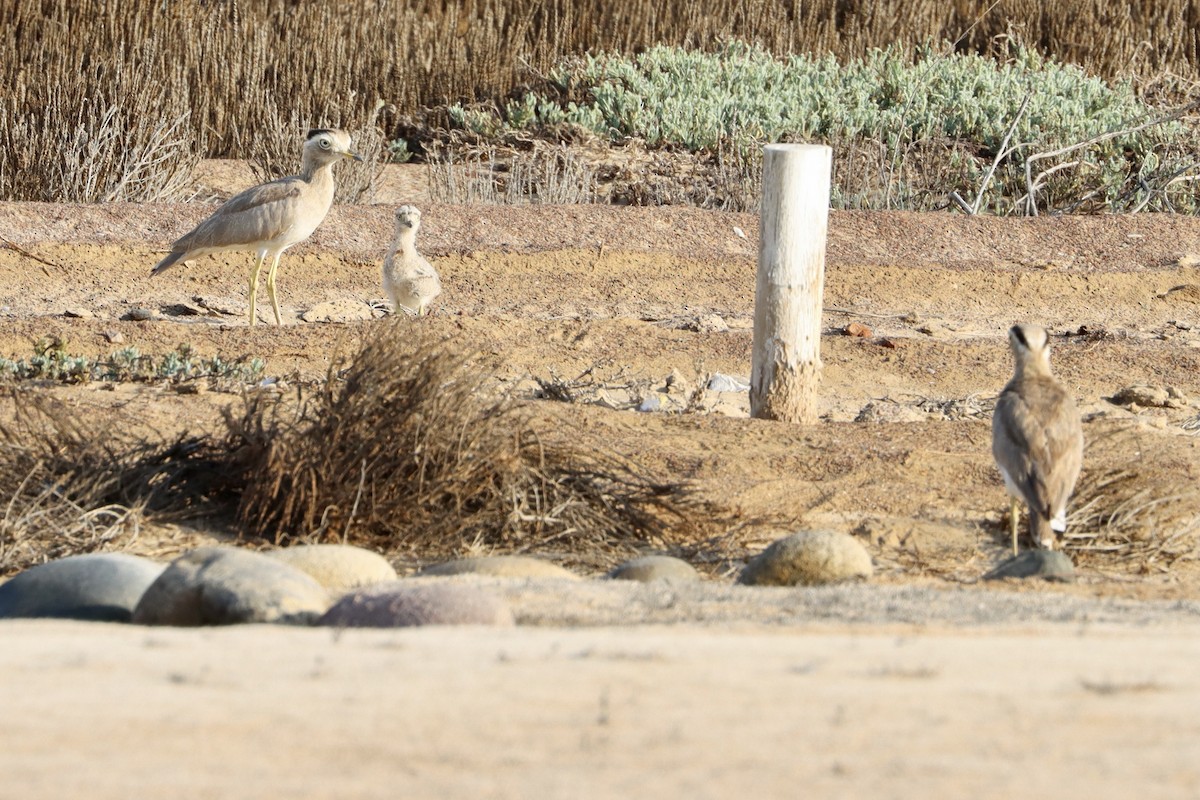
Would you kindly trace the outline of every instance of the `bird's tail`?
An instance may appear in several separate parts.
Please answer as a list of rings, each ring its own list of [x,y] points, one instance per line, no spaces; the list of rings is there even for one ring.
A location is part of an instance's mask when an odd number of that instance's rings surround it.
[[[156,275],[167,269],[180,261],[185,254],[183,251],[172,251],[151,270],[151,276]]]

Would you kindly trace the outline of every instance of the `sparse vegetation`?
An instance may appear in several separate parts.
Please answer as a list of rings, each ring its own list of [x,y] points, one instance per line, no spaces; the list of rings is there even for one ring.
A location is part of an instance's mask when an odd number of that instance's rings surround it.
[[[173,384],[205,380],[214,388],[235,389],[261,379],[264,365],[261,359],[245,356],[230,360],[219,357],[204,358],[196,355],[190,345],[186,344],[160,356],[142,354],[134,347],[127,347],[113,352],[106,357],[94,357],[72,354],[67,350],[67,343],[57,337],[44,337],[35,343],[33,355],[27,358],[0,358],[0,377],[19,381],[41,380],[65,383],[82,383],[92,381],[135,382],[163,382]]]
[[[1198,157],[1189,129],[1175,120],[1137,130],[1161,114],[1138,99],[1130,81],[1106,82],[1017,45],[999,61],[973,54],[947,55],[926,47],[913,59],[906,50],[895,46],[846,61],[800,55],[781,60],[762,48],[734,41],[713,54],[658,46],[634,58],[615,54],[569,60],[551,70],[543,92],[530,92],[500,108],[451,106],[451,118],[458,126],[484,139],[566,126],[581,128],[613,144],[635,141],[649,148],[722,155],[748,184],[756,178],[762,145],[779,141],[826,142],[835,148],[833,203],[834,207],[927,209],[947,206],[951,190],[978,200],[978,209],[999,213],[1025,213],[1031,203],[1042,208],[1135,209],[1193,211],[1197,206],[1194,188],[1175,179],[1193,169]],[[1091,140],[1095,143],[1037,166],[1035,181],[1026,169],[1034,157]]]
[[[1132,466],[1119,466],[1085,469],[1075,492],[1064,547],[1073,560],[1086,566],[1142,574],[1166,573],[1176,561],[1194,560],[1200,552],[1200,495],[1192,491],[1179,491],[1171,480],[1180,465],[1147,460]]]
[[[158,442],[95,428],[76,418],[68,407],[38,393],[10,387],[15,421],[0,424],[0,496],[8,498],[6,516],[0,519],[0,574],[9,574],[45,558],[116,547],[136,536],[140,521],[202,514],[234,520],[246,538],[282,543],[297,541],[350,541],[422,560],[453,556],[476,548],[547,552],[560,548],[566,560],[598,568],[645,545],[719,526],[720,512],[683,483],[656,479],[634,464],[600,448],[585,446],[582,432],[542,438],[521,406],[489,393],[468,357],[449,343],[395,336],[385,330],[368,342],[347,367],[312,394],[297,397],[250,391],[242,412],[226,414],[227,429]]]
[[[1092,132],[1111,132],[1147,121],[1143,101],[1184,103],[1198,74],[1196,10],[1180,0],[1157,4],[1153,14],[1094,1],[1045,6],[1027,0],[986,7],[931,2],[851,4],[828,0],[797,6],[777,0],[719,0],[715,5],[635,0],[584,9],[572,0],[491,0],[408,6],[387,3],[299,4],[275,2],[114,4],[108,0],[31,4],[0,1],[0,38],[11,57],[0,66],[0,198],[54,201],[149,200],[177,198],[200,155],[251,158],[264,177],[292,171],[300,132],[315,124],[350,128],[370,158],[343,180],[342,200],[368,198],[376,157],[429,158],[433,144],[452,145],[470,180],[481,181],[480,163],[497,166],[475,193],[501,200],[691,203],[717,208],[753,208],[760,142],[799,137],[835,143],[838,153],[837,204],[849,207],[937,208],[953,190],[991,211],[1013,212],[1033,184],[1041,209],[1195,209],[1190,168],[1198,159],[1190,131],[1157,128],[1115,139],[1039,167],[1044,186],[1022,175],[1022,166],[1040,147],[1081,142]],[[987,188],[983,178],[1010,123],[1018,134]],[[593,166],[594,147],[578,148],[581,130],[605,140],[608,152]],[[810,69],[803,79],[785,74],[799,63]],[[446,181],[448,196],[475,191]],[[1023,120],[1016,118],[1026,92],[1032,100]],[[459,140],[447,128],[469,133],[476,141]],[[1029,48],[1004,49],[1015,37]]]

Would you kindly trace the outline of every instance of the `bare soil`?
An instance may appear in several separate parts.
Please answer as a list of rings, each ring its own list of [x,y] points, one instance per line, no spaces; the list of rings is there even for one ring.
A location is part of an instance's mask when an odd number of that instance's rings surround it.
[[[782,637],[778,628],[576,633],[400,634],[350,636],[340,650],[315,632],[118,632],[80,627],[34,623],[6,628],[5,686],[23,681],[21,781],[31,788],[36,765],[56,766],[55,747],[124,765],[144,751],[151,786],[166,787],[171,751],[146,739],[215,704],[261,698],[246,718],[204,712],[187,735],[228,743],[227,759],[243,766],[221,780],[183,771],[176,779],[196,796],[262,796],[263,780],[286,777],[287,769],[256,770],[237,744],[270,742],[297,719],[359,715],[374,733],[342,723],[261,749],[263,760],[308,765],[310,751],[340,740],[345,792],[319,781],[295,796],[376,796],[381,781],[439,787],[416,796],[580,796],[781,793],[806,785],[864,796],[1005,796],[1036,786],[1061,796],[1117,796],[1113,775],[1161,797],[1193,794],[1200,776],[1167,742],[1187,741],[1196,726],[1175,713],[1196,700],[1171,628],[1136,634],[1131,625],[1077,647],[1066,629],[981,634],[924,632],[911,652],[871,626]],[[1016,321],[1035,321],[1054,330],[1054,366],[1083,409],[1087,442],[1085,479],[1118,471],[1150,474],[1158,497],[1193,497],[1200,472],[1200,220],[1162,216],[1003,219],[909,213],[833,212],[828,239],[820,423],[802,426],[746,419],[737,398],[679,414],[532,399],[545,427],[575,425],[657,474],[690,480],[749,520],[770,516],[782,524],[736,528],[720,543],[662,542],[687,549],[712,577],[730,576],[742,555],[801,524],[854,532],[869,546],[880,573],[873,583],[961,591],[964,596],[1014,592],[1159,602],[1200,600],[1200,574],[1191,561],[1076,554],[1081,578],[1071,585],[976,582],[1006,554],[1006,497],[990,455],[989,405],[1012,371],[1004,331]],[[73,353],[100,355],[128,345],[156,354],[189,342],[200,355],[261,356],[268,374],[289,382],[316,379],[380,327],[381,302],[369,320],[303,322],[306,310],[330,302],[361,311],[383,297],[379,272],[395,202],[418,202],[425,215],[419,246],[439,269],[445,289],[432,317],[407,321],[475,347],[497,385],[531,399],[537,383],[591,374],[590,398],[698,389],[712,373],[749,376],[758,228],[756,216],[677,208],[452,206],[428,204],[418,173],[394,173],[376,205],[335,208],[314,237],[283,255],[279,283],[286,324],[248,326],[245,314],[250,255],[213,256],[151,279],[148,272],[170,243],[212,209],[206,203],[86,206],[0,203],[0,356],[29,356],[38,337],[59,336]],[[156,385],[46,387],[91,424],[162,433],[210,429],[236,394],[177,394]],[[131,549],[161,557],[228,532],[164,527],[147,530]],[[161,709],[143,716],[114,755],[101,719],[141,691]],[[78,691],[84,685],[109,698],[86,736],[31,698],[50,692],[57,715],[93,702]],[[1119,407],[1107,398],[1135,383],[1175,389],[1171,408]],[[398,676],[386,700],[338,692],[372,669]],[[1146,756],[1122,761],[1124,719],[1153,734]],[[55,777],[27,796],[115,796]],[[227,195],[237,166],[211,165],[201,196]],[[210,655],[213,649],[253,658],[234,676]],[[1112,671],[1136,651],[1143,672]],[[815,697],[802,726],[787,711]],[[686,775],[663,767],[691,758],[698,768]],[[1050,666],[1029,672],[1028,653],[1036,649]],[[121,320],[135,307],[153,312],[150,321]],[[850,322],[870,329],[864,337],[843,334]],[[1014,784],[1008,761],[1029,770]],[[126,656],[78,654],[92,646]],[[433,661],[451,672],[421,673]]]
[[[1165,216],[1006,219],[900,213],[834,212],[829,223],[820,424],[802,426],[746,419],[746,394],[688,413],[638,412],[585,403],[536,402],[546,426],[577,425],[655,474],[692,481],[745,518],[833,526],[865,537],[886,581],[930,576],[972,582],[1004,556],[1006,499],[990,454],[989,403],[1012,372],[1004,331],[1015,321],[1037,321],[1055,331],[1054,368],[1082,405],[1088,446],[1084,479],[1133,466],[1154,473],[1161,496],[1194,493],[1200,460],[1194,428],[1200,399],[1200,222]],[[502,387],[531,398],[541,381],[568,380],[591,370],[577,394],[617,405],[646,394],[695,400],[709,374],[749,375],[758,230],[756,217],[683,208],[426,206],[420,245],[442,274],[445,289],[432,317],[407,322],[479,349],[479,361]],[[0,204],[0,230],[11,245],[0,249],[0,355],[28,356],[37,338],[56,335],[72,353],[99,355],[127,346],[158,354],[188,342],[200,355],[260,356],[269,375],[288,381],[315,380],[380,328],[383,300],[379,269],[391,235],[392,204],[337,207],[313,237],[284,255],[279,282],[285,325],[248,325],[245,314],[250,255],[213,256],[151,278],[148,271],[168,245],[211,209],[195,204],[78,206]],[[90,385],[48,388],[95,422],[164,433],[211,428],[234,393],[178,394],[153,385]],[[1188,561],[1127,560],[1082,553],[1082,580],[1070,591],[1161,598],[1196,598],[1199,585]],[[784,531],[748,525],[712,554],[709,572],[733,571],[728,555],[749,552]],[[1132,383],[1174,388],[1171,408],[1120,407],[1106,399]],[[338,323],[304,322],[305,311],[326,302],[357,309],[369,319]],[[384,199],[405,201],[420,191],[411,172]],[[152,321],[122,321],[133,308],[152,312]],[[149,536],[141,545],[160,555],[171,547]],[[870,329],[865,337],[842,334],[850,322]],[[270,318],[262,289],[259,317]]]
[[[7,797],[66,798],[184,797],[195,798],[478,798],[767,797],[1008,798],[1031,795],[1069,799],[1194,797],[1200,785],[1195,759],[1197,630],[943,631],[816,630],[809,628],[454,628],[333,632],[250,626],[202,631],[74,623],[15,621],[4,625],[0,690],[5,720],[0,757]]]

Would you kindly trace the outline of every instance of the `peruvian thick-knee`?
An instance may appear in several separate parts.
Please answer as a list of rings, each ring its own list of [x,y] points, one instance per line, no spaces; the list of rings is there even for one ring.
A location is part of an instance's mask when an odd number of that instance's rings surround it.
[[[1030,534],[1035,546],[1053,550],[1058,535],[1066,531],[1067,505],[1081,470],[1083,454],[1083,440],[1080,416],[1073,399],[1051,373],[1048,335],[1044,329],[1033,325],[1014,325],[1007,336],[1015,358],[1015,374],[999,395],[993,415],[993,454],[1011,498],[1011,531],[1013,551],[1017,553],[1018,503],[1023,500],[1028,510]]]
[[[264,263],[270,259],[267,276],[267,289],[276,323],[281,325],[281,315],[276,292],[276,273],[282,252],[309,237],[325,218],[333,202],[335,187],[332,171],[333,164],[344,159],[362,160],[351,149],[351,138],[345,131],[333,129],[315,129],[308,132],[302,149],[301,173],[252,187],[231,198],[191,231],[173,243],[171,252],[153,268],[151,275],[155,275],[180,262],[184,263],[209,254],[232,251],[248,251],[257,254],[249,282],[249,316],[251,325],[256,324],[256,306],[258,279]]]

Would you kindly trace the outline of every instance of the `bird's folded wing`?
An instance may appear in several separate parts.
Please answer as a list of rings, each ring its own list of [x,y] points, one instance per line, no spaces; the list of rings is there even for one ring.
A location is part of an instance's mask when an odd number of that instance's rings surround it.
[[[1019,396],[1005,392],[997,402],[996,413],[1004,413],[1010,423],[994,430],[994,436],[1003,440],[994,450],[1010,480],[1020,491],[1030,505],[1041,510],[1042,516],[1050,517],[1050,506],[1045,476],[1050,466],[1050,457],[1045,432],[1040,421],[1031,413],[1028,405]]]
[[[279,227],[283,217],[278,207],[297,201],[301,193],[300,178],[285,178],[248,189],[231,198],[191,232],[175,243],[173,250],[193,250],[205,247],[217,247],[234,244],[259,241],[272,238],[282,231],[274,229]]]
[[[426,277],[438,278],[438,274],[433,266],[426,260],[422,258],[417,262],[413,271],[413,274]]]

